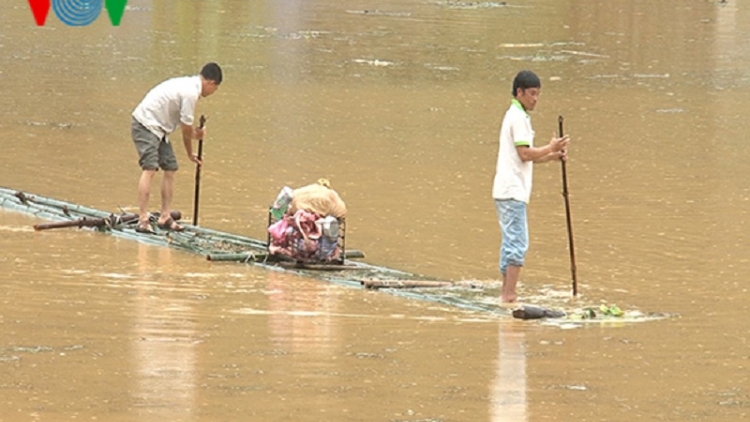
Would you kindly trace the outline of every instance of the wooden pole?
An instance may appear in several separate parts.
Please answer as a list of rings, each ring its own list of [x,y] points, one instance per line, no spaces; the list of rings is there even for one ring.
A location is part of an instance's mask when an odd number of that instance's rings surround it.
[[[577,285],[576,271],[575,256],[574,241],[569,197],[566,164],[566,160],[561,159],[562,169],[563,190],[563,194],[565,205],[567,229],[569,243],[570,259],[572,282],[572,293],[575,298],[578,292]],[[564,133],[563,128],[563,116],[560,115],[558,119],[559,127],[559,136],[562,137]]]
[[[103,218],[83,217],[75,220],[69,221],[36,224],[33,227],[35,231],[39,231],[58,228],[77,227],[77,228],[88,227],[104,227],[107,223],[107,219]],[[130,214],[135,217],[128,219],[128,222],[138,218],[138,214]]]
[[[193,225],[197,226],[198,224],[199,196],[200,192],[200,181],[201,165],[196,165],[195,184],[194,202],[193,219]],[[203,139],[201,138],[198,142],[198,152],[197,156],[200,161],[202,157]],[[203,115],[200,116],[199,125],[200,129],[203,129],[205,125],[206,117]]]

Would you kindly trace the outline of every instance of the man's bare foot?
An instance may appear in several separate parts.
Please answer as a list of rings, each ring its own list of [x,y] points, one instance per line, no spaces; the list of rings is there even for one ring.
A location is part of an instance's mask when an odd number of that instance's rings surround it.
[[[513,294],[511,295],[501,295],[501,302],[504,303],[515,303],[517,300],[517,295]]]

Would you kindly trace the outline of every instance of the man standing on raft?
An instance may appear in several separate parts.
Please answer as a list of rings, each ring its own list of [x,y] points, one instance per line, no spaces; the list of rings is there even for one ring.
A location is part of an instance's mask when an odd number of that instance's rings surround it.
[[[566,159],[566,150],[570,141],[568,135],[558,138],[553,136],[550,142],[542,147],[533,147],[534,133],[528,112],[533,111],[537,103],[541,87],[540,79],[531,71],[525,70],[518,73],[513,81],[511,105],[505,114],[500,131],[498,159],[493,188],[493,195],[501,229],[502,241],[500,252],[500,271],[502,275],[501,301],[507,303],[516,302],[516,287],[529,245],[527,214],[527,205],[531,196],[533,164]]]
[[[149,222],[148,206],[152,179],[160,167],[164,172],[161,187],[161,210],[157,225],[160,229],[182,231],[184,227],[176,223],[170,216],[170,209],[173,196],[175,175],[178,165],[171,143],[166,136],[180,127],[186,152],[189,159],[200,166],[202,162],[193,151],[193,139],[203,139],[206,130],[193,126],[195,107],[199,98],[211,95],[218,89],[223,77],[221,67],[215,63],[208,63],[202,69],[199,75],[173,78],[165,81],[151,89],[132,113],[131,126],[131,134],[139,155],[139,164],[142,169],[138,187],[139,213],[139,223],[135,231],[154,234]]]

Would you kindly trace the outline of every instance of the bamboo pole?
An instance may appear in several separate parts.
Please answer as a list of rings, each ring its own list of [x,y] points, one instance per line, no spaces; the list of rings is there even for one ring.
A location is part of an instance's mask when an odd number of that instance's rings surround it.
[[[75,220],[37,224],[33,226],[35,231],[39,231],[51,229],[75,227],[79,228],[86,227],[95,227],[99,228],[108,227],[114,227],[121,224],[127,224],[136,221],[139,215],[132,213],[124,213],[122,214],[111,214],[107,217],[82,217]],[[169,215],[176,221],[180,221],[182,215],[179,210],[172,210]],[[158,213],[153,213],[152,218],[158,217]]]
[[[80,228],[85,227],[103,227],[107,225],[109,219],[102,218],[82,217],[75,220],[59,222],[45,223],[37,224],[33,226],[35,231],[39,231],[51,229],[74,227]],[[137,219],[137,215],[134,214],[136,219]]]
[[[199,196],[200,194],[200,186],[201,168],[200,164],[196,166],[194,199],[193,222],[193,226],[198,226]],[[198,160],[202,160],[203,142],[202,137],[198,142],[198,151],[197,156]],[[201,115],[199,125],[200,129],[203,129],[205,125],[206,119],[205,115]]]
[[[572,283],[572,293],[575,298],[578,292],[577,285],[575,255],[574,240],[572,227],[572,223],[569,198],[568,185],[566,166],[566,160],[561,159],[563,187],[563,194],[565,205],[567,227],[569,244],[570,260]],[[559,135],[562,139],[564,133],[563,128],[563,116],[560,115],[558,119],[559,127]]]

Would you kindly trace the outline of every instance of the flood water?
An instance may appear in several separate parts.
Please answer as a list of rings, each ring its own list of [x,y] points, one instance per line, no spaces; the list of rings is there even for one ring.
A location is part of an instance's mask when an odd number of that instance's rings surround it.
[[[512,78],[521,68],[533,69],[542,79],[542,96],[532,118],[539,145],[555,133],[559,114],[573,140],[567,165],[580,297],[569,299],[570,270],[560,165],[537,165],[530,212],[531,247],[519,290],[520,299],[545,295],[558,307],[615,303],[625,310],[671,313],[671,319],[628,324],[590,325],[570,330],[344,286],[233,263],[212,263],[197,255],[79,230],[33,232],[34,218],[0,209],[0,421],[487,421],[736,421],[750,416],[750,343],[747,234],[750,230],[750,189],[745,122],[750,108],[750,4],[733,0],[633,0],[466,2],[457,1],[207,0],[202,1],[130,0],[120,27],[113,28],[104,13],[90,27],[68,28],[51,11],[45,27],[37,27],[26,2],[4,2],[0,9],[0,146],[0,185],[110,211],[136,209],[137,159],[129,131],[130,113],[150,87],[168,77],[196,73],[205,62],[216,61],[223,66],[225,80],[217,94],[199,102],[197,113],[209,116],[201,184],[200,225],[265,239],[266,208],[284,185],[299,187],[326,176],[348,205],[347,246],[366,252],[368,262],[443,279],[496,282],[500,235],[491,194],[500,121],[509,103]],[[179,138],[173,137],[180,165],[174,208],[191,213],[194,176]]]

